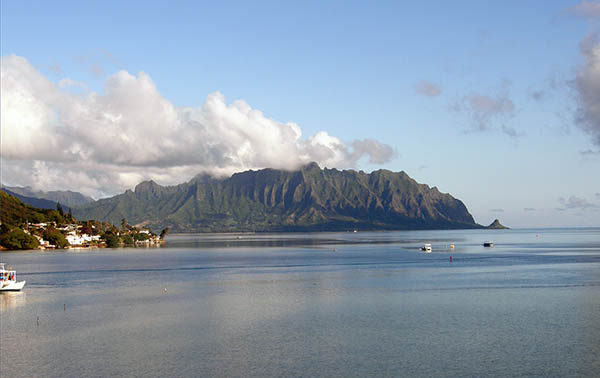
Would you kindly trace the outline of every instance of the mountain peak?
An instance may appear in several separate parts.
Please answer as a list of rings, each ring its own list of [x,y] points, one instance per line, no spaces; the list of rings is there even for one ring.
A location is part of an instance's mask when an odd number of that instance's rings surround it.
[[[302,167],[302,170],[306,171],[315,170],[321,170],[320,166],[315,162],[310,162]]]
[[[152,180],[147,180],[137,184],[134,190],[136,193],[144,191],[151,190],[159,186],[157,183]]]
[[[212,183],[218,181],[218,179],[214,176],[208,173],[200,173],[196,175],[188,182],[193,183]]]

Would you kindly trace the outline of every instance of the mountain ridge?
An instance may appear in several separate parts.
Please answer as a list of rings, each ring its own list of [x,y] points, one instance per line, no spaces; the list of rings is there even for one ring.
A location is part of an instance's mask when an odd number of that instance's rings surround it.
[[[68,207],[79,206],[94,202],[93,198],[86,196],[81,193],[68,190],[60,191],[47,191],[49,192],[34,190],[30,186],[22,187],[11,187],[1,184],[0,188],[5,189],[17,195],[25,197],[26,201],[25,202],[37,207],[34,203],[27,202],[27,198],[40,199],[54,202],[54,208],[57,202]]]
[[[30,197],[19,194],[14,192],[10,190],[3,186],[0,190],[18,199],[25,204],[27,204],[37,208],[46,209],[57,209],[57,202],[41,198]]]
[[[292,172],[268,168],[255,171],[238,172],[228,178],[220,179],[198,176],[187,182],[173,186],[162,186],[152,181],[141,182],[133,189],[116,196],[73,208],[74,215],[80,219],[93,219],[117,222],[124,218],[129,222],[135,224],[143,223],[154,229],[170,227],[173,232],[306,231],[335,231],[359,229],[375,230],[481,228],[475,221],[462,202],[448,194],[441,193],[437,188],[418,183],[404,172],[394,172],[387,170],[379,170],[368,173],[352,170],[322,169],[314,162]]]

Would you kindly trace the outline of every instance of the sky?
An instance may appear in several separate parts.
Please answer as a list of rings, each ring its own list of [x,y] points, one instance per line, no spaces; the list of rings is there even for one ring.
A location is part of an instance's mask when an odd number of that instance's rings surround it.
[[[462,200],[478,223],[489,224],[496,218],[514,228],[600,226],[600,1],[344,1],[262,2],[132,1],[31,1],[1,0],[1,182],[10,186],[31,186],[40,190],[73,190],[98,198],[116,195],[149,178],[162,185],[180,184],[203,172],[224,177],[238,171],[266,168],[294,169],[313,160],[327,168],[404,171],[413,178]]]

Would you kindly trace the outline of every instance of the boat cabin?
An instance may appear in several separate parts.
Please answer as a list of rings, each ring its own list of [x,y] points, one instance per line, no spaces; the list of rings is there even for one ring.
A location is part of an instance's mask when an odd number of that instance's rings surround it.
[[[4,286],[10,282],[7,281],[16,282],[16,271],[14,270],[7,270],[5,264],[6,263],[0,263],[0,286]]]
[[[0,291],[18,291],[22,289],[25,284],[25,281],[19,282],[16,281],[16,271],[6,266],[5,263],[0,263]]]

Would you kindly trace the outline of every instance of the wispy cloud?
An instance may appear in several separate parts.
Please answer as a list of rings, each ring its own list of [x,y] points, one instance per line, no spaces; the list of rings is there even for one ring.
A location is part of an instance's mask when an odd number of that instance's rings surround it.
[[[517,132],[511,127],[506,125],[506,121],[514,115],[515,110],[515,106],[513,102],[509,97],[507,91],[503,91],[495,96],[476,92],[472,92],[451,104],[450,109],[455,112],[467,114],[470,119],[473,130],[480,131],[488,130],[496,124],[500,124],[501,130],[509,136],[517,136]]]
[[[97,63],[95,63],[90,66],[89,71],[91,74],[99,77],[104,75],[105,72],[101,65]]]
[[[588,1],[584,0],[573,6],[566,9],[566,12],[579,17],[586,18],[591,20],[595,20],[600,19],[600,2],[596,1]]]
[[[72,93],[69,89],[75,86],[84,88],[86,84],[65,78],[57,84],[50,81],[34,68],[26,59],[14,55],[2,58],[1,83],[2,87],[1,106],[2,177],[5,183],[31,186],[41,189],[74,189],[96,197],[130,188],[146,178],[165,184],[179,183],[201,172],[224,175],[243,170],[267,167],[293,169],[314,160],[322,166],[343,168],[354,167],[364,156],[373,164],[383,164],[396,156],[390,146],[370,138],[345,142],[325,131],[303,137],[300,126],[292,122],[282,123],[267,117],[260,111],[241,100],[228,104],[222,93],[209,94],[202,106],[176,107],[161,95],[149,75],[143,72],[134,76],[123,70],[108,78],[103,92]]]
[[[509,126],[503,124],[501,127],[502,132],[511,137],[517,137],[521,135],[513,128],[514,127]]]
[[[494,208],[496,209],[492,209],[488,210],[491,212],[502,213],[504,212],[504,209],[500,208]]]
[[[579,152],[584,158],[596,156],[594,155],[600,155],[600,149],[598,150],[586,149],[588,150],[583,150]]]
[[[86,84],[84,82],[80,81],[76,81],[69,78],[64,78],[59,81],[58,86],[61,88],[76,87],[81,89],[86,90],[88,89]]]
[[[528,208],[524,208],[522,209],[526,212],[534,212],[538,210],[536,208],[526,207]]]
[[[57,63],[50,65],[48,68],[50,71],[59,74],[63,74],[63,70],[61,66],[58,64]]]
[[[442,91],[440,85],[435,83],[430,82],[425,80],[421,80],[413,86],[415,93],[423,95],[427,97],[436,97],[440,95]]]
[[[599,207],[598,205],[588,201],[587,199],[575,196],[571,196],[567,199],[560,197],[558,200],[559,204],[560,204],[562,209],[566,209],[570,210],[575,209],[583,210],[588,209],[595,209]]]
[[[106,75],[108,67],[115,67],[118,62],[118,58],[107,50],[103,49],[101,50],[93,50],[80,53],[74,56],[75,61],[90,73],[92,76],[100,78]]]
[[[543,90],[532,90],[529,92],[529,96],[536,101],[538,101],[538,102],[544,99],[546,95],[546,92]]]

